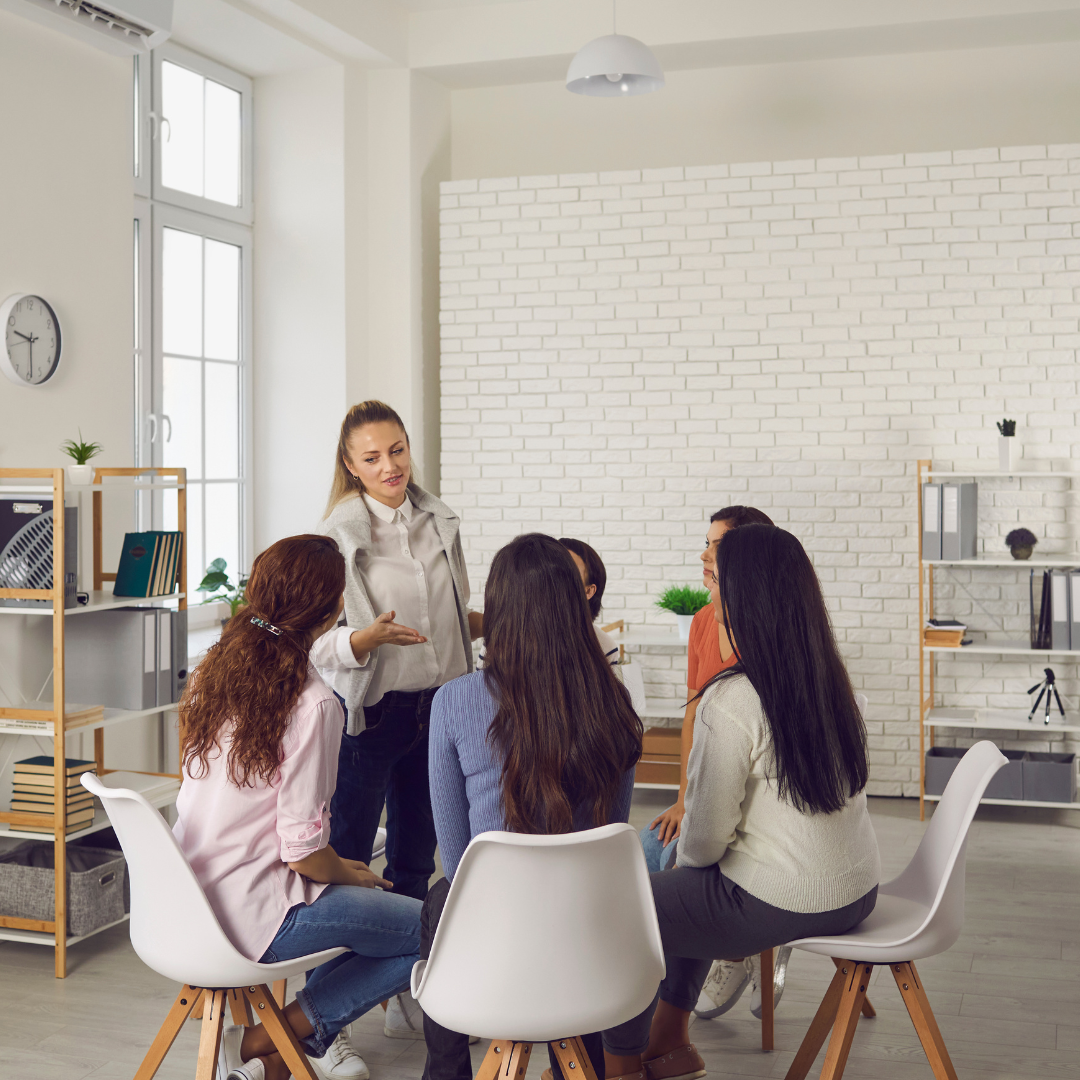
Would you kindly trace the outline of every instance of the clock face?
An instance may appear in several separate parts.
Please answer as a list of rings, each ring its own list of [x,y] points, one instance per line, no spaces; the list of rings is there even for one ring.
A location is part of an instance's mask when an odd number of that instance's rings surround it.
[[[8,377],[18,384],[28,386],[40,385],[52,377],[57,369],[61,352],[61,335],[59,323],[51,306],[37,295],[16,294],[3,303],[0,313],[3,317],[4,351],[0,356],[0,365]]]

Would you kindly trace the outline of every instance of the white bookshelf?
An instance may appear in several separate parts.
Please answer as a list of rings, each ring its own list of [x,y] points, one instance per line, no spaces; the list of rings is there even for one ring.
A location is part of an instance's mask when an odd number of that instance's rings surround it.
[[[163,607],[186,599],[185,593],[174,593],[164,597],[144,598],[114,596],[111,590],[94,590],[89,592],[89,603],[64,608],[64,615],[68,618],[87,613],[123,608],[137,607]],[[0,615],[34,615],[51,617],[53,613],[51,602],[48,606],[37,606],[33,607],[0,605]]]

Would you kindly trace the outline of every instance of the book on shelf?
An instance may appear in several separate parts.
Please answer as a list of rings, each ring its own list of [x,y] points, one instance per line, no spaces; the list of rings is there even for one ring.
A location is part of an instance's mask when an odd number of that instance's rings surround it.
[[[15,772],[51,777],[55,774],[54,757],[46,755],[39,755],[15,762]],[[95,760],[65,759],[63,770],[67,777],[78,777],[84,772],[96,772],[96,764]]]
[[[68,704],[65,708],[65,731],[101,722],[104,718],[104,708],[100,705],[91,706]],[[23,729],[29,731],[48,731],[53,722],[51,718],[43,719],[14,718],[0,718],[0,726]],[[54,706],[52,702],[31,702],[12,707],[22,710],[29,710],[52,713]]]
[[[178,532],[156,530],[125,534],[112,595],[119,597],[144,598],[169,595],[174,592],[178,578],[182,545],[182,534]]]
[[[43,789],[28,790],[24,785],[15,784],[13,792],[12,801],[12,809],[26,810],[28,812],[52,812],[55,795]],[[80,810],[93,803],[93,795],[80,785],[80,791],[69,791],[66,796],[65,805],[67,811]],[[16,803],[22,804],[16,807]]]
[[[947,619],[928,619],[925,624],[923,632],[924,645],[942,647],[960,647],[966,630],[966,625],[955,620]]]

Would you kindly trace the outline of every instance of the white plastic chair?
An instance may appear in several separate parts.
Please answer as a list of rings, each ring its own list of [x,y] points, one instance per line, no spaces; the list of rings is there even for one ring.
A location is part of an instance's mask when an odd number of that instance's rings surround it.
[[[513,1080],[527,1067],[532,1042],[549,1042],[567,1078],[596,1079],[578,1036],[622,1023],[641,1012],[651,1002],[665,973],[664,957],[648,873],[636,831],[628,824],[613,824],[582,832],[554,835],[485,832],[473,838],[459,864],[427,959],[412,968],[411,991],[425,1012],[447,1029],[475,1034],[493,1040],[475,1080],[493,1080],[499,1073]]]
[[[851,932],[833,937],[805,938],[791,943],[794,948],[831,957],[838,969],[784,1080],[804,1080],[831,1028],[831,1035],[821,1080],[837,1080],[843,1073],[874,965],[889,965],[936,1079],[958,1080],[913,961],[944,952],[954,944],[962,931],[964,913],[966,840],[970,825],[986,786],[1007,760],[994,744],[985,740],[970,748],[957,765],[913,858],[897,878],[880,886],[875,910]]]
[[[92,773],[83,773],[81,783],[102,802],[126,857],[131,891],[130,938],[137,955],[154,971],[183,985],[134,1079],[151,1080],[183,1025],[200,1001],[204,1004],[196,1080],[212,1080],[216,1066],[227,998],[234,1022],[251,1026],[253,1005],[294,1077],[317,1080],[305,1054],[266,984],[316,967],[348,950],[336,948],[273,964],[258,964],[241,955],[223,932],[194,874],[162,816],[139,794],[129,789],[107,787]]]

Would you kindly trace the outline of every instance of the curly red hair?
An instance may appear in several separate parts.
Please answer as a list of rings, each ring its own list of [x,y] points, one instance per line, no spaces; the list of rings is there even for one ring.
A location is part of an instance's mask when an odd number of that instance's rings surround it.
[[[335,613],[345,586],[345,562],[332,538],[307,534],[281,539],[256,558],[244,593],[247,604],[228,622],[221,636],[192,674],[179,704],[182,761],[190,776],[204,775],[210,755],[228,745],[228,774],[239,788],[274,781],[281,762],[281,746],[291,713],[308,679],[308,653],[316,631]],[[255,617],[281,630],[279,636],[252,621]]]

